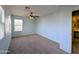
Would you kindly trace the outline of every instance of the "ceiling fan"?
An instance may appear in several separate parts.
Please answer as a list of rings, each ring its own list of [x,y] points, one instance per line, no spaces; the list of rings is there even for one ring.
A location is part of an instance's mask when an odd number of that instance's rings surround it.
[[[35,20],[39,18],[40,17],[33,12],[31,11],[30,10],[30,7],[27,7],[26,5],[25,9],[30,11],[30,13],[29,11],[29,15],[28,18],[32,20],[32,19],[36,19]]]

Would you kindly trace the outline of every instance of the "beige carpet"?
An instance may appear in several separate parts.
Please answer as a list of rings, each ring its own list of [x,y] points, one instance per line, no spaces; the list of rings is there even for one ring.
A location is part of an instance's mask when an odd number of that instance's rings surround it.
[[[59,44],[50,40],[48,40],[48,39],[43,37],[39,35],[27,35],[29,36],[17,37],[12,39],[9,49],[9,52],[7,53],[12,54],[64,54],[67,52],[65,52],[60,49],[59,48]]]

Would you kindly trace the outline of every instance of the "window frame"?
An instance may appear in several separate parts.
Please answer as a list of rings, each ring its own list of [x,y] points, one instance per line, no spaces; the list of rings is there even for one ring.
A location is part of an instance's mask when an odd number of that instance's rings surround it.
[[[23,21],[24,20],[20,19],[15,18],[14,20],[14,32],[22,32],[23,31]],[[15,20],[21,20],[22,22],[22,24],[20,25],[15,25]],[[17,26],[21,26],[21,28],[22,30],[17,30],[15,29]]]
[[[1,41],[5,36],[5,26],[4,15],[4,10],[2,6],[0,6],[1,17],[0,22],[1,26],[0,30],[2,30],[0,34],[2,33],[2,35],[0,39]]]

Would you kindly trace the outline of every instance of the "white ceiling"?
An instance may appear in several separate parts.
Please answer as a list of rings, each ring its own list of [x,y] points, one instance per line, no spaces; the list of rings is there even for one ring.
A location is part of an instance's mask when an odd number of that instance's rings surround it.
[[[32,11],[36,14],[40,16],[43,16],[47,14],[52,12],[53,13],[54,12],[62,6],[59,5],[8,5],[7,7],[10,9],[11,13],[11,14],[21,16],[27,16],[29,11],[25,9],[25,6],[27,6],[31,8],[31,12]]]

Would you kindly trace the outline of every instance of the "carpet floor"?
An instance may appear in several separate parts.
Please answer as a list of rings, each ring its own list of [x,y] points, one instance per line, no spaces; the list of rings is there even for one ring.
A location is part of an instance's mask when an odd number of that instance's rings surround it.
[[[46,38],[39,35],[27,35],[29,36],[25,36],[21,37],[23,36],[19,37],[16,37],[11,40],[11,42],[10,46],[8,50],[9,51],[8,54],[63,54],[67,53],[65,52],[59,48],[59,44]]]

